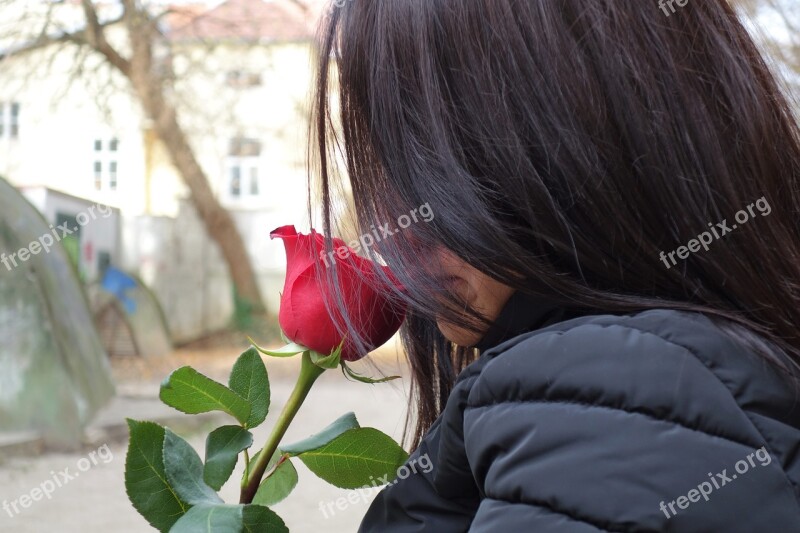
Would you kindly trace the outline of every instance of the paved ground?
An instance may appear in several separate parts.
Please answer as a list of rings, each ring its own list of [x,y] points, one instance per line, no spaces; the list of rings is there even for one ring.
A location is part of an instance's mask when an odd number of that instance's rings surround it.
[[[116,430],[125,418],[156,419],[169,416],[176,431],[188,438],[202,456],[205,434],[215,426],[207,419],[201,428],[188,425],[170,409],[155,400],[159,382],[169,370],[187,362],[223,381],[235,357],[229,350],[194,357],[180,353],[156,365],[137,362],[115,363],[120,395],[110,407],[101,414],[90,433],[93,441],[81,454],[49,454],[11,459],[0,465],[0,502],[16,500],[55,476],[61,483],[64,468],[75,478],[54,489],[51,498],[33,502],[14,517],[0,508],[0,532],[37,533],[48,531],[87,533],[103,532],[128,533],[153,531],[131,506],[125,493],[123,480],[126,445],[123,433]],[[338,371],[326,373],[315,386],[286,437],[289,441],[303,438],[317,431],[347,411],[355,412],[362,426],[376,427],[399,440],[402,434],[406,402],[406,380],[378,385],[369,385],[346,381]],[[320,509],[320,503],[332,502],[348,493],[318,479],[298,461],[300,481],[291,497],[273,508],[285,519],[292,533],[355,532],[369,504],[363,499],[341,511],[334,506],[335,514],[326,516]],[[269,428],[290,393],[296,360],[269,360],[273,399],[269,418],[263,427]],[[241,474],[238,468],[222,492],[226,501],[235,502],[239,496],[235,481]],[[379,359],[381,368],[391,371],[393,357],[384,353]],[[267,435],[265,430],[255,430],[255,443],[263,443]],[[360,367],[361,372],[370,372],[368,367]]]

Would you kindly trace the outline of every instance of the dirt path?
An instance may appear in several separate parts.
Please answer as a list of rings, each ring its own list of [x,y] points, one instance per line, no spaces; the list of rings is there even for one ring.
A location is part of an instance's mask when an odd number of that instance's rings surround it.
[[[126,443],[117,442],[97,451],[96,446],[77,454],[50,454],[38,457],[14,459],[0,466],[0,503],[15,501],[19,512],[0,510],[0,532],[19,533],[39,533],[46,531],[85,533],[129,533],[154,531],[131,506],[126,496],[123,481]],[[340,372],[328,372],[315,386],[286,437],[289,441],[303,438],[317,431],[347,411],[354,411],[362,426],[376,427],[399,440],[402,433],[406,399],[405,385],[398,380],[391,384],[371,385],[345,381]],[[339,504],[344,510],[333,506],[334,514],[321,512],[320,503],[334,502],[349,493],[321,481],[297,461],[300,482],[291,497],[274,508],[285,520],[292,533],[355,532],[369,504],[360,497],[356,503]],[[272,385],[272,407],[265,427],[269,428],[290,393],[294,368],[291,363],[272,364],[269,360]],[[166,374],[161,369],[145,376],[135,369],[139,376],[125,376],[120,387],[121,394],[156,394],[158,381]],[[205,359],[207,370],[218,379],[230,368],[234,354],[217,354],[213,359]],[[236,482],[242,472],[238,469],[223,490],[223,499],[234,503],[238,497]],[[55,477],[62,486],[53,489],[49,500],[33,490]],[[188,436],[189,440],[202,456],[205,438],[205,433]],[[27,501],[28,507],[23,509],[19,498],[24,494],[40,497],[39,501]],[[256,444],[265,442],[267,431],[255,430]],[[118,415],[138,418],[136,411]],[[66,468],[71,480],[61,474]],[[202,368],[202,362],[190,361]],[[366,366],[359,371],[370,371]]]

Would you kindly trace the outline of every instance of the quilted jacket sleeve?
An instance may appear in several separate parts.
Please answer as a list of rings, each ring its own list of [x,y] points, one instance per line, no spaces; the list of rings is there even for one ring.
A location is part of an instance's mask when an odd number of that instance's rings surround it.
[[[571,532],[620,531],[654,531],[707,532],[800,531],[800,513],[797,488],[786,470],[795,469],[800,442],[796,417],[793,427],[764,415],[772,398],[793,398],[789,389],[781,389],[771,371],[750,353],[718,333],[708,319],[653,312],[625,318],[603,317],[574,326],[562,325],[514,339],[486,364],[470,389],[463,415],[463,435],[468,462],[482,497],[469,531],[491,533],[502,531]],[[678,337],[667,332],[676,330],[674,321],[683,321]]]
[[[396,480],[380,492],[371,505],[359,529],[359,533],[431,533],[462,532],[468,530],[479,501],[473,497],[459,497],[440,492],[437,488],[433,472],[421,471],[401,481]],[[421,445],[410,457],[408,463],[418,463],[421,456],[427,455],[430,462],[437,458],[441,419],[430,429]]]
[[[454,387],[444,411],[429,430],[407,462],[421,464],[419,458],[427,455],[425,463],[434,466],[428,471],[421,471],[402,480],[395,479],[392,483],[377,495],[361,524],[359,533],[452,533],[468,531],[480,501],[480,495],[468,463],[463,438],[463,414],[469,392],[484,362],[478,362],[463,371]]]

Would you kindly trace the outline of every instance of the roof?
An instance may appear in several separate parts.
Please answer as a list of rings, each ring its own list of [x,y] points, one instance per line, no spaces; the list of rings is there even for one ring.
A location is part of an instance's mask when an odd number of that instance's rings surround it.
[[[228,0],[210,10],[200,4],[193,4],[174,6],[167,21],[169,28],[168,33],[170,40],[230,40],[251,42],[276,41],[300,41],[313,39],[317,16],[314,9],[305,10],[292,0]]]

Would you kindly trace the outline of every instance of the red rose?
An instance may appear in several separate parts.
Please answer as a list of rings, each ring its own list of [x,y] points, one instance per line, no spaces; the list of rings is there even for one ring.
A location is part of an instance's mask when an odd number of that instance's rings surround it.
[[[287,272],[280,305],[279,322],[284,333],[291,341],[324,355],[331,354],[342,342],[343,337],[337,330],[325,304],[326,299],[336,307],[329,287],[324,285],[326,270],[331,266],[330,261],[336,261],[338,279],[345,302],[345,309],[334,311],[341,322],[341,316],[347,316],[371,349],[383,344],[398,330],[404,320],[405,310],[391,304],[384,294],[376,290],[377,283],[371,283],[375,278],[372,262],[358,256],[339,239],[333,239],[334,250],[341,253],[324,259],[319,256],[325,249],[323,236],[312,230],[311,235],[298,234],[293,226],[285,226],[272,231],[269,237],[283,239],[287,257]],[[355,361],[367,354],[360,353],[351,342],[346,341],[341,352],[342,360]],[[318,279],[315,263],[319,263],[322,276]],[[391,272],[382,266],[392,279]]]

